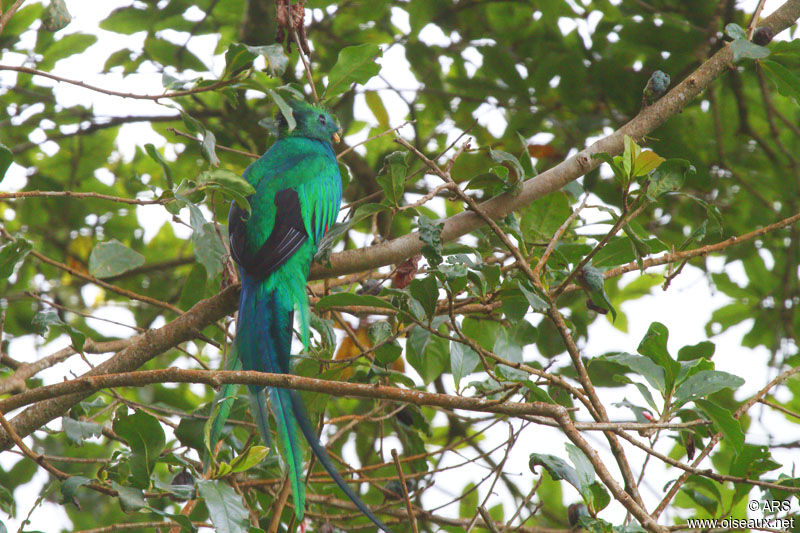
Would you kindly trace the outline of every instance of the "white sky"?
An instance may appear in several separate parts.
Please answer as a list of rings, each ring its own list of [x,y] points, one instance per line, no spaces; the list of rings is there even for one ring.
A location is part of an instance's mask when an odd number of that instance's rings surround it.
[[[658,286],[651,295],[621,305],[629,320],[629,332],[625,335],[600,318],[590,328],[585,355],[592,356],[611,351],[634,351],[652,321],[666,323],[671,333],[669,348],[674,355],[681,346],[706,340],[705,327],[711,312],[729,301],[726,296],[710,291],[705,273],[688,266],[665,293]],[[108,51],[126,47],[140,51],[145,32],[127,36],[101,30],[98,25],[114,8],[131,3],[126,1],[83,2],[66,0],[74,21],[58,35],[79,32],[95,34],[100,39],[86,52],[58,62],[52,73],[112,89],[143,93],[162,93],[161,76],[155,69],[123,78],[117,74],[100,74]],[[717,369],[741,375],[746,371],[746,383],[735,395],[741,400],[761,388],[776,372],[767,366],[769,354],[765,349],[750,350],[740,347],[741,336],[753,326],[749,320],[712,339],[717,347],[714,359]],[[97,116],[159,115],[173,112],[168,107],[148,101],[121,99],[62,84],[55,91],[60,104],[93,106]],[[555,429],[543,428],[535,430],[535,442],[520,441],[515,447],[505,469],[510,473],[519,472],[521,488],[532,486],[532,476],[527,467],[529,453],[536,451],[565,457],[562,434]],[[435,484],[422,498],[425,509],[436,507],[453,496],[445,487],[463,488],[469,478],[477,483],[488,471],[464,468],[437,475]],[[380,74],[393,85],[412,91],[420,85],[411,73],[402,48],[397,46],[387,50],[379,62],[384,67]],[[780,440],[785,441],[800,437],[797,426],[788,424],[773,411],[755,408],[750,412],[759,415],[748,433],[748,443],[765,444],[766,429],[787,428]],[[144,123],[123,125],[117,142],[124,157],[131,158],[135,147],[150,142],[162,147],[166,140]],[[675,468],[667,471],[652,459],[642,492],[649,509],[660,500],[662,486],[677,475]],[[34,360],[68,344],[62,338],[43,347],[37,345],[38,340],[29,336],[12,341],[10,354],[21,361]],[[377,77],[364,87],[380,91],[393,126],[404,122],[408,110],[406,104]],[[69,521],[61,506],[44,503],[33,516],[28,529],[52,530],[54,523],[68,529]],[[211,56],[217,40],[212,36],[193,38],[188,47],[218,75],[225,59]],[[633,403],[644,405],[636,389],[617,389],[604,395],[611,420],[631,420],[631,411],[608,405],[626,395]],[[19,514],[25,516],[46,477],[40,470],[34,481],[15,492]],[[136,208],[149,239],[169,217],[159,206]],[[478,110],[477,119],[494,133],[502,133],[505,124],[503,113],[487,103]],[[83,373],[86,369],[82,362],[72,360],[39,374],[48,382],[59,381],[70,372]],[[707,260],[711,272],[725,271],[741,283],[746,277],[739,261],[725,266],[717,257]],[[25,170],[14,163],[2,184],[3,190],[18,190],[25,185]],[[451,39],[434,26],[428,24],[419,35],[426,42],[446,43]],[[788,450],[773,450],[773,457],[784,464],[783,472],[790,472],[797,461]],[[504,500],[507,518],[514,512],[509,495],[500,490],[489,499],[488,508]],[[356,99],[356,119],[376,124],[361,95]],[[578,30],[586,40],[599,19],[593,15],[578,24]],[[620,505],[614,503],[601,516],[616,523],[625,516]],[[504,425],[503,429],[491,435],[483,445],[486,450],[508,438]],[[132,315],[115,308],[102,311],[125,323],[133,324]],[[401,29],[408,30],[407,14],[394,8],[392,21]],[[626,445],[630,463],[636,468],[644,461],[644,454]],[[105,325],[102,332],[111,335],[129,336],[129,329]],[[18,65],[27,59],[19,54],[5,53],[1,62]],[[477,69],[483,59],[472,46],[464,53]],[[567,504],[580,499],[571,487],[563,483]],[[162,37],[182,43],[188,35],[162,31]],[[0,85],[13,85],[14,73],[0,71]],[[563,18],[558,25],[565,33],[575,28],[575,21]],[[607,443],[594,432],[589,441],[603,451]],[[752,13],[757,0],[738,1],[739,7]],[[763,13],[768,14],[782,3],[778,0],[767,0]],[[664,453],[672,447],[672,439],[662,438],[657,448]],[[17,460],[16,455],[2,454],[0,460],[5,468]],[[619,480],[612,457],[601,450],[602,457]],[[352,143],[367,137],[367,128],[347,140]],[[457,516],[457,503],[441,511],[445,515]],[[19,528],[19,518],[4,521],[11,531]],[[460,463],[460,458],[450,453],[443,465]],[[87,288],[83,295],[91,302],[97,289]],[[188,237],[186,227],[173,225],[177,234]],[[55,82],[37,77],[36,83],[49,87]],[[623,285],[639,276],[633,273],[623,276]],[[45,135],[39,131],[31,140],[41,141]],[[486,496],[486,484],[479,492],[481,500]],[[24,37],[32,43],[32,32]],[[389,450],[393,443],[388,441],[384,449]],[[49,427],[60,428],[57,420]],[[451,128],[450,136],[459,134]],[[797,347],[786,347],[793,353]],[[711,466],[707,460],[701,467]]]

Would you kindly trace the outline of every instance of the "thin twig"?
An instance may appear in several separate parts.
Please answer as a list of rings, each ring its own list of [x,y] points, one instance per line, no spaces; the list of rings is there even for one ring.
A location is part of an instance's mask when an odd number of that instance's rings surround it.
[[[32,198],[43,197],[41,198],[56,197],[79,198],[91,198],[107,200],[115,202],[137,205],[165,204],[169,200],[155,199],[147,200],[119,197],[92,192],[56,191],[44,191],[34,190],[34,191],[0,192],[0,200]]]
[[[256,159],[260,157],[258,154],[251,152],[232,148],[220,145],[215,145],[215,149],[247,157]],[[198,143],[202,143],[202,140],[193,135],[184,132],[177,129],[173,127],[169,127],[166,129],[175,135],[183,137],[193,140]]]
[[[419,533],[415,515],[413,510],[405,480],[405,476],[402,469],[397,450],[393,448],[391,452],[398,474],[402,492],[404,498],[409,519],[410,520],[413,533]]]
[[[755,10],[750,22],[748,29],[747,35],[748,39],[752,39],[753,34],[756,28],[756,24],[757,24],[759,20],[760,14],[765,4],[766,0],[760,0]]]
[[[156,95],[129,93],[111,90],[88,84],[82,81],[69,79],[46,72],[27,67],[20,66],[4,65],[0,65],[0,71],[14,71],[43,77],[73,85],[104,94],[126,98],[157,101],[161,99],[174,98],[212,91],[232,84],[238,81],[236,77],[226,80],[220,80],[210,85],[185,90],[168,92]]]
[[[296,29],[292,28],[292,33],[298,49],[298,53],[302,61],[304,68],[312,93],[315,102],[319,102],[319,98],[313,80],[311,68],[306,58]]]
[[[351,146],[348,147],[336,155],[338,160],[357,147],[384,136],[400,129],[407,125],[416,122],[413,120],[406,120],[404,123],[396,127],[388,129]]]
[[[589,197],[588,192],[579,206],[573,210],[569,216],[557,230],[551,239],[542,255],[533,270],[534,274],[539,277],[544,266],[555,248],[561,237],[566,230],[578,216],[581,211],[585,207]]]

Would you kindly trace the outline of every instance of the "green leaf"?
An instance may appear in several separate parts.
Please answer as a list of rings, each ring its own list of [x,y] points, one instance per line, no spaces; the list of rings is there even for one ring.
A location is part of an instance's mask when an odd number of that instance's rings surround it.
[[[12,241],[7,243],[0,248],[0,279],[9,279],[14,272],[18,264],[24,260],[32,248],[32,243],[24,238],[17,238]]]
[[[225,67],[222,76],[223,79],[251,65],[253,61],[258,55],[247,46],[241,43],[231,43],[228,48],[225,54]]]
[[[741,452],[735,457],[731,459],[729,470],[730,475],[760,479],[761,474],[775,470],[783,466],[771,457],[770,447],[745,444]],[[743,484],[741,486],[749,489],[749,485]]]
[[[208,510],[210,519],[218,533],[247,533],[249,528],[249,513],[243,504],[240,496],[228,485],[220,480],[202,480],[198,482],[199,496],[204,499]]]
[[[205,131],[205,128],[201,122],[193,117],[188,113],[181,109],[179,109],[180,114],[183,122],[189,132],[193,134],[199,134]]]
[[[334,321],[329,319],[324,319],[313,313],[311,313],[310,320],[310,327],[315,330],[320,334],[321,343],[323,347],[332,351],[332,350],[336,348],[336,337],[333,328]]]
[[[78,445],[82,445],[84,440],[88,438],[100,436],[102,433],[102,425],[95,423],[76,420],[68,416],[62,417],[62,427],[68,439]]]
[[[370,325],[368,329],[368,337],[373,346],[378,346],[375,351],[375,359],[378,364],[386,366],[398,358],[402,354],[402,349],[398,343],[394,340],[390,340],[394,334],[391,325],[385,321],[379,321]]]
[[[649,181],[646,194],[649,199],[655,201],[663,194],[669,192],[676,191],[682,188],[688,174],[694,174],[696,171],[695,167],[688,161],[681,159],[668,159],[658,166],[654,171]]]
[[[718,505],[722,505],[724,501],[722,494],[720,490],[719,483],[698,475],[691,475],[687,480],[685,487],[689,489],[693,494],[687,493],[690,497],[694,501],[703,507],[713,515],[716,511]],[[711,494],[713,496],[710,499],[705,493]],[[700,492],[695,489],[701,489],[705,492]],[[699,498],[694,498],[699,494]]]
[[[57,331],[67,334],[70,338],[73,346],[77,351],[82,351],[86,338],[84,334],[72,326],[67,324],[60,319],[56,311],[52,309],[45,309],[35,315],[32,321],[33,326],[42,336],[46,336],[51,327]]]
[[[391,205],[399,205],[402,201],[405,183],[405,179],[408,171],[407,152],[395,151],[386,156],[384,160],[384,165],[376,180],[383,190],[386,198]]]
[[[232,473],[237,473],[246,471],[259,464],[269,452],[269,448],[264,446],[252,446],[247,449],[245,453],[238,455],[230,464]]]
[[[459,342],[452,342],[450,352],[450,362],[451,370],[455,383],[456,389],[460,388],[460,380],[474,371],[480,360],[479,355],[469,346]]]
[[[165,434],[160,424],[156,418],[142,411],[137,411],[132,415],[125,415],[118,412],[113,424],[113,431],[127,442],[132,452],[130,460],[133,486],[143,489],[148,488],[151,473],[158,457],[165,445]]]
[[[419,374],[426,385],[436,379],[447,367],[450,357],[450,342],[434,335],[424,328],[416,327],[409,333],[406,345],[406,360]],[[434,326],[438,328],[437,319],[440,324],[444,317],[437,317],[433,322]]]
[[[610,496],[604,485],[598,481],[594,481],[582,490],[581,494],[589,507],[596,513],[602,510],[608,506],[611,500]]]
[[[286,120],[288,131],[291,132],[296,128],[296,121],[292,109],[285,100],[278,92],[272,89],[268,89],[267,92],[271,97],[278,107],[281,113]]]
[[[375,349],[375,360],[379,365],[388,366],[400,357],[402,353],[402,348],[396,340],[393,340],[382,345]]]
[[[714,499],[699,491],[691,487],[685,486],[679,489],[690,498],[695,503],[708,512],[712,516],[716,515],[718,504]]]
[[[392,336],[392,327],[387,321],[379,321],[369,325],[368,330],[368,336],[371,343],[375,345],[385,341]]]
[[[246,45],[249,51],[257,53],[265,58],[267,66],[272,76],[281,76],[285,71],[289,63],[289,59],[286,55],[281,44],[270,44],[272,45],[252,46]]]
[[[382,204],[374,203],[367,203],[359,206],[355,211],[351,219],[351,223],[354,224],[359,221],[365,218],[370,217],[376,213],[388,210],[389,209],[386,205]]]
[[[179,308],[186,310],[190,308],[204,297],[206,285],[206,273],[205,269],[202,265],[195,263],[189,273],[184,279],[178,304]]]
[[[667,327],[658,322],[652,322],[637,349],[640,354],[644,355],[650,359],[664,370],[664,390],[668,393],[672,390],[677,376],[680,371],[680,364],[671,357],[667,349],[667,342],[669,334]]]
[[[737,24],[733,23],[728,23],[725,27],[725,33],[733,39],[747,39],[746,31],[742,27]]]
[[[641,149],[637,143],[632,138],[627,135],[624,135],[624,150],[622,158],[622,164],[626,179],[626,183],[630,178],[634,176],[635,159],[639,156]]]
[[[731,48],[733,55],[734,64],[741,59],[762,59],[768,57],[770,53],[769,48],[758,45],[745,39],[736,39],[731,44]]]
[[[474,482],[471,482],[465,485],[459,498],[459,517],[464,518],[473,517],[478,506],[478,493],[476,489],[477,488]]]
[[[711,419],[715,426],[734,449],[737,454],[742,451],[745,439],[745,435],[742,430],[740,422],[733,417],[731,411],[727,410],[708,400],[697,399],[693,402],[700,409]]]
[[[644,271],[643,263],[644,257],[650,254],[651,251],[649,246],[632,228],[630,224],[624,224],[623,229],[625,234],[630,241],[635,255],[635,259],[640,270]]]
[[[172,189],[174,186],[174,181],[172,172],[166,161],[152,143],[148,143],[144,145],[146,153],[161,166],[164,173],[167,188]]]
[[[146,510],[167,519],[175,522],[179,524],[181,532],[190,533],[197,531],[197,529],[193,526],[189,517],[185,515],[181,514],[170,513],[154,508],[150,506],[146,506]]]
[[[701,358],[706,359],[711,359],[715,351],[715,346],[713,342],[707,341],[702,341],[694,345],[683,346],[678,352],[678,361],[690,361]]]
[[[623,188],[627,186],[628,180],[625,171],[616,159],[611,157],[608,153],[604,152],[592,154],[592,158],[596,159],[600,159],[608,164],[612,169],[615,179]]]
[[[543,313],[549,309],[549,305],[546,300],[538,295],[535,288],[533,290],[529,290],[522,281],[518,281],[518,287],[530,305],[531,308],[534,312]]]
[[[4,178],[5,174],[13,161],[13,155],[10,149],[1,143],[0,144],[0,182]]]
[[[579,489],[589,486],[595,479],[595,473],[591,463],[582,450],[570,443],[566,443],[565,447],[572,462],[575,467],[577,476],[579,481]]]
[[[335,293],[321,298],[317,303],[315,307],[317,311],[322,311],[334,307],[361,306],[370,307],[374,307],[397,310],[397,308],[385,300],[375,296],[345,292]]]
[[[607,361],[621,365],[627,368],[636,374],[641,376],[653,387],[663,393],[665,393],[665,369],[658,365],[649,358],[633,354],[625,353],[620,353],[613,355],[604,355],[592,360]]]
[[[162,75],[162,86],[166,89],[182,89],[187,83],[187,82],[174,77],[165,72]]]
[[[430,275],[420,279],[415,279],[411,281],[409,288],[411,294],[423,307],[427,316],[429,321],[432,319],[435,314],[439,294],[436,280],[434,276]]]
[[[677,388],[675,392],[675,403],[676,407],[681,405],[691,400],[702,398],[726,388],[735,390],[745,383],[742,378],[726,372],[713,370],[703,370],[690,376],[682,383]]]
[[[521,189],[521,185],[526,176],[525,172],[519,160],[511,154],[506,152],[489,148],[489,156],[496,162],[500,164],[508,164],[514,172],[508,179],[502,177],[506,185],[505,190],[512,194],[518,194]]]
[[[42,15],[44,9],[41,3],[29,4],[24,4],[7,22],[3,32],[3,39],[9,39],[7,43],[13,43],[20,34],[29,28],[34,21]],[[9,37],[14,37],[13,41]]]
[[[194,254],[197,260],[205,267],[208,279],[213,279],[223,271],[223,261],[226,251],[213,223],[207,221],[198,207],[176,192],[175,198],[188,207],[190,211],[190,223],[193,229],[192,240],[194,247]]]
[[[90,479],[82,476],[72,476],[61,482],[61,492],[62,496],[61,503],[68,503],[74,500],[77,489],[92,482]]]
[[[379,94],[375,91],[366,91],[364,95],[367,105],[372,112],[381,127],[388,129],[389,127],[389,116],[387,111]]]
[[[784,96],[794,99],[795,103],[800,105],[800,77],[780,63],[776,61],[766,60],[762,60],[760,63],[770,79],[775,85],[779,93]],[[0,176],[3,174],[0,171]]]
[[[543,466],[548,472],[554,481],[564,480],[568,482],[580,491],[580,479],[576,470],[565,461],[559,457],[547,454],[531,453],[529,461],[529,468],[535,474],[535,466]]]
[[[557,402],[552,398],[548,392],[529,380],[520,381],[525,387],[529,389],[530,393],[528,397],[530,401],[535,401],[556,404]]]
[[[637,423],[648,423],[651,421],[645,415],[651,413],[648,409],[634,404],[626,399],[612,404],[616,407],[621,407],[630,409],[634,414]],[[643,388],[646,392],[646,387],[642,384],[633,382],[626,378],[620,380],[640,386],[640,392]],[[649,397],[648,403],[652,403],[652,397]]]
[[[144,51],[150,59],[164,66],[172,66],[181,71],[187,69],[203,72],[209,70],[200,59],[186,47],[171,42],[160,37],[156,37],[151,34],[144,40]]]
[[[37,63],[37,68],[46,71],[50,71],[57,61],[82,52],[97,41],[97,36],[79,33],[72,33],[61,37],[52,44],[42,53],[43,59]]]
[[[443,261],[442,252],[441,232],[444,225],[442,222],[434,222],[423,215],[418,216],[418,228],[420,240],[424,243],[421,251],[431,267],[437,267]]]
[[[220,162],[215,150],[216,146],[216,138],[213,132],[209,130],[204,130],[201,142],[201,151],[210,164],[215,167],[219,165]]]
[[[144,256],[133,250],[127,247],[115,239],[100,243],[93,248],[89,258],[89,263],[88,268],[91,275],[101,279],[117,276],[123,273],[136,268],[144,264],[145,260]]]
[[[352,83],[364,84],[380,71],[380,65],[374,60],[382,53],[376,44],[367,43],[361,45],[346,47],[339,52],[337,61],[328,74],[328,83],[325,93],[325,98],[330,99],[347,90]]]
[[[199,180],[204,183],[216,185],[222,190],[234,198],[239,206],[249,214],[251,211],[251,207],[246,197],[256,193],[255,188],[246,180],[235,172],[221,168],[216,168],[202,172],[199,176]]]
[[[644,176],[660,166],[660,165],[667,160],[649,149],[641,152],[636,158],[634,162],[634,167],[633,176],[636,177]]]
[[[571,213],[568,196],[564,193],[557,191],[537,200],[522,210],[520,225],[522,229],[522,234],[526,242],[531,242],[549,240]]]
[[[676,386],[680,385],[693,375],[701,371],[714,369],[714,364],[708,360],[703,358],[699,358],[689,361],[679,361],[681,369],[677,378],[676,379]]]
[[[502,364],[496,364],[497,375],[505,380],[519,382],[524,382],[528,380],[530,376],[526,371],[518,369],[508,365]]]
[[[118,492],[118,496],[121,508],[125,513],[139,510],[147,505],[142,490],[137,488],[124,486],[112,480],[112,488]]]

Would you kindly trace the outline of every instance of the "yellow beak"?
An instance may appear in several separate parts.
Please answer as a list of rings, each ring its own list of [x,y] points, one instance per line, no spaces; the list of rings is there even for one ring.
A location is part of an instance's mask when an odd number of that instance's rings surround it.
[[[337,131],[332,135],[332,139],[335,143],[339,143],[341,139]]]

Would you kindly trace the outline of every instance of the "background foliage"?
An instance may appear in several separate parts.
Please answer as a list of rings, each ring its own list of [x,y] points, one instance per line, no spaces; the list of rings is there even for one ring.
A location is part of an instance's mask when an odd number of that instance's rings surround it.
[[[794,465],[774,460],[774,454],[798,446],[800,300],[796,217],[741,243],[731,239],[797,215],[800,141],[800,45],[790,37],[768,44],[769,56],[748,41],[751,17],[732,0],[660,1],[308,1],[306,20],[315,88],[339,118],[347,141],[338,147],[346,188],[338,242],[319,256],[325,281],[312,284],[316,333],[313,352],[297,361],[297,374],[514,402],[544,402],[568,407],[576,434],[551,428],[553,420],[305,393],[311,412],[322,418],[332,452],[365,469],[364,499],[394,522],[395,531],[412,531],[390,449],[399,450],[412,505],[431,512],[416,517],[420,531],[462,531],[474,520],[493,520],[496,529],[570,528],[579,518],[586,528],[632,527],[631,508],[607,481],[613,479],[662,524],[684,524],[686,517],[745,517],[747,498],[785,501],[798,493]],[[12,161],[0,199],[3,325],[0,392],[10,396],[72,376],[57,365],[45,380],[39,372],[67,359],[79,374],[99,362],[97,352],[123,358],[134,334],[162,327],[227,284],[224,224],[230,200],[242,202],[249,191],[238,176],[271,142],[272,120],[294,93],[311,94],[294,39],[276,45],[275,4],[269,0],[139,1],[112,11],[99,28],[140,39],[141,47],[97,50],[95,33],[73,31],[62,5],[4,1],[0,35],[3,67],[25,66],[3,76],[0,175]],[[236,404],[231,428],[211,469],[203,468],[203,430],[215,390],[205,386],[158,384],[104,390],[72,406],[60,420],[25,439],[51,468],[43,485],[34,460],[2,454],[0,504],[17,521],[47,500],[63,506],[75,530],[125,523],[171,520],[185,531],[211,521],[220,531],[295,530],[276,459],[254,444],[244,399]],[[442,238],[439,219],[461,213],[469,200],[518,195],[523,183],[634,118],[646,103],[641,92],[657,69],[679,82],[733,39],[741,60],[645,139],[625,140],[624,153],[601,156],[606,165],[455,243]],[[706,325],[708,340],[680,347],[666,339],[682,337],[663,319],[614,348],[592,336],[596,320],[628,333],[627,304],[666,290],[692,269],[708,271],[707,282],[723,297]],[[120,112],[110,118],[59,97],[53,83],[30,71],[54,72],[60,61],[104,53],[105,71],[130,81],[99,87],[120,93]],[[323,267],[337,253],[388,241],[418,230],[424,257],[347,276]],[[230,315],[154,358],[141,368],[221,368]],[[369,527],[314,470],[308,517],[313,529]],[[164,140],[122,154],[123,125],[145,122]],[[715,353],[715,337],[737,326],[743,334],[736,353]],[[753,350],[767,354],[771,383],[750,383]],[[138,90],[135,80],[143,73],[161,77],[167,97]],[[161,115],[126,113],[126,103],[138,98],[163,104]],[[213,63],[186,45],[202,35],[215,40]],[[44,487],[33,509],[20,507],[12,495]],[[638,421],[601,434],[590,423],[607,421]],[[598,463],[576,444],[581,434],[599,451]],[[719,358],[739,361],[737,376],[717,369]],[[697,460],[661,503],[661,488]],[[779,421],[777,435],[754,422],[754,415]],[[552,435],[558,447],[541,454],[540,435]],[[410,73],[402,87],[390,71],[406,64]],[[514,249],[535,270],[533,278],[520,267]],[[403,122],[401,147],[390,130]],[[663,252],[679,253],[670,261],[651,261]],[[746,381],[758,395],[735,393]],[[686,298],[685,306],[715,305]],[[82,72],[58,73],[80,82]],[[655,491],[644,479],[655,471]],[[422,153],[441,166],[426,166]]]

